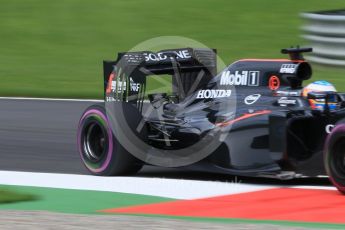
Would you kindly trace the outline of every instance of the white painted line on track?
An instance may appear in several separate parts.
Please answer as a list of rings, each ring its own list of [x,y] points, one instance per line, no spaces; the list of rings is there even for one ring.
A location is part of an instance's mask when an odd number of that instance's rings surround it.
[[[104,102],[104,100],[92,99],[73,99],[55,98],[40,98],[22,97],[0,97],[0,100],[29,100],[46,101],[63,101],[80,102]]]
[[[19,172],[15,171],[0,171],[0,184],[5,185],[12,185],[31,186],[55,188],[73,189],[114,192],[129,193],[156,196],[178,199],[193,199],[233,194],[256,191],[273,188],[275,186],[261,185],[256,185],[244,184],[239,181],[229,182],[200,181],[192,180],[171,179],[157,178],[127,177],[103,177],[87,175],[62,174],[48,173]]]
[[[307,186],[292,186],[291,188],[307,189],[315,189],[330,190],[337,190],[335,187],[331,186],[309,186],[305,185]]]
[[[283,186],[263,185],[245,184],[240,181],[229,182],[203,181],[180,179],[152,178],[136,177],[104,177],[88,175],[65,174],[47,173],[21,172],[13,171],[0,171],[0,185],[14,185],[29,186],[53,188],[72,189],[98,191],[102,191],[126,193],[146,195],[157,196],[178,199],[194,199],[250,192],[282,187],[301,189],[315,189],[336,190],[336,188],[331,186]]]

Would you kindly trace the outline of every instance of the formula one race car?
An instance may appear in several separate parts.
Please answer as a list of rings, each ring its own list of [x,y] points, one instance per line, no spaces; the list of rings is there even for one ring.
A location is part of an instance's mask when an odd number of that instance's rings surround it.
[[[333,85],[325,81],[318,81],[303,87],[302,82],[311,78],[312,72],[310,64],[303,59],[302,52],[312,52],[311,48],[296,48],[282,49],[283,54],[289,54],[290,59],[247,59],[236,61],[217,74],[216,50],[191,48],[164,50],[157,52],[148,51],[119,53],[117,61],[104,61],[104,103],[94,105],[88,108],[81,117],[78,129],[78,147],[83,163],[93,175],[120,175],[138,172],[144,164],[148,164],[169,167],[181,167],[189,169],[246,176],[288,179],[304,176],[316,176],[326,174],[325,169],[333,182],[341,192],[345,192],[345,125],[337,125],[345,122],[345,94],[337,93]],[[153,77],[157,81],[168,82],[171,86],[160,91],[150,84]]]

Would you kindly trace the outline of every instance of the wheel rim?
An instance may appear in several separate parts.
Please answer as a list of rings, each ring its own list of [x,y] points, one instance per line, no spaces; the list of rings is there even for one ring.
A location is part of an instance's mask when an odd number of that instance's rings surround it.
[[[96,121],[93,121],[88,124],[85,128],[84,132],[83,145],[84,152],[87,159],[91,161],[92,162],[98,162],[102,160],[106,154],[107,146],[107,136],[106,132],[102,126]]]
[[[345,179],[345,138],[342,138],[339,140],[334,144],[332,158],[330,164],[332,170],[336,175],[339,178]]]

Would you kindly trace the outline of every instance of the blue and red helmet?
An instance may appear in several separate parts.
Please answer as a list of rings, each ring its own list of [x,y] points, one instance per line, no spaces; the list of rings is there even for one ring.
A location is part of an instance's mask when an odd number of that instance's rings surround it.
[[[306,98],[309,92],[337,92],[335,88],[332,84],[327,81],[323,80],[319,80],[321,81],[316,81],[307,85],[302,91],[302,95]],[[308,99],[310,105],[312,109],[323,111],[325,108],[325,99]],[[329,109],[332,110],[336,109],[338,106],[338,100],[336,96],[334,94],[334,97],[329,98],[328,103]]]

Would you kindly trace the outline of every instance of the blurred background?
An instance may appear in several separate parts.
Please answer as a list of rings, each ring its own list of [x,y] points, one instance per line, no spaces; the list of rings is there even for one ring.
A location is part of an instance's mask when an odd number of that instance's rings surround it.
[[[228,64],[240,58],[281,58],[286,56],[279,53],[280,49],[299,44],[304,45],[309,44],[301,37],[303,21],[300,16],[301,12],[338,9],[344,8],[345,4],[343,0],[261,0],[176,0],[172,1],[162,0],[61,0],[57,1],[37,0],[0,0],[0,96],[58,97],[63,98],[101,98],[103,94],[102,71],[102,60],[115,58],[118,52],[128,50],[144,40],[159,36],[181,36],[194,39],[212,48],[216,48],[223,61]],[[314,79],[325,79],[335,84],[339,91],[345,91],[345,70],[340,68],[332,68],[314,64]]]

